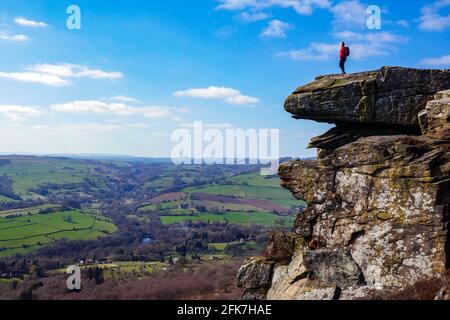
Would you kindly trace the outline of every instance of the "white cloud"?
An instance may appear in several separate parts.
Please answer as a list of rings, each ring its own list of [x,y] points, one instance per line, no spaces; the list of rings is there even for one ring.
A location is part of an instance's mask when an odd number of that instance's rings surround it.
[[[109,100],[117,102],[130,103],[138,103],[141,102],[137,99],[130,97],[121,95],[110,98]]]
[[[73,64],[38,64],[29,68],[29,70],[33,72],[47,74],[65,78],[81,78],[85,77],[95,79],[119,79],[123,78],[123,74],[119,72],[106,72],[101,70],[95,69],[91,69],[85,66]]]
[[[27,117],[33,117],[38,116],[42,114],[42,112],[39,108],[35,107],[26,106],[18,105],[0,105],[0,115],[4,115],[12,120],[18,121],[16,120],[21,120]]]
[[[254,22],[258,21],[265,20],[271,17],[271,15],[265,12],[260,11],[258,12],[243,12],[238,15],[240,16],[238,16],[241,21],[248,22]]]
[[[429,58],[422,60],[421,64],[423,65],[437,67],[445,67],[450,66],[450,55],[445,55],[440,57],[434,58]]]
[[[130,127],[122,124],[113,124],[105,123],[93,122],[91,123],[69,123],[61,124],[54,126],[49,126],[45,125],[41,126],[35,126],[31,128],[35,130],[41,132],[51,132],[65,134],[80,134],[91,133],[110,132],[126,130]]]
[[[405,28],[409,28],[410,26],[409,22],[406,20],[399,20],[395,22],[397,23],[396,24],[400,26]]]
[[[292,28],[290,24],[276,19],[271,21],[270,21],[268,25],[263,31],[261,34],[262,37],[275,38],[286,38],[286,31]]]
[[[88,68],[84,66],[72,64],[38,64],[27,68],[22,72],[0,72],[0,78],[8,79],[23,82],[36,83],[58,87],[69,85],[71,84],[71,79],[79,78],[102,79],[114,80],[123,78],[123,74],[119,72],[106,72],[101,70]]]
[[[442,15],[439,11],[444,8],[450,7],[450,0],[439,0],[429,5],[425,6],[421,9],[421,15],[419,19],[419,28],[426,31],[441,31],[446,29],[450,27],[450,14],[446,15]]]
[[[225,99],[226,102],[230,104],[237,105],[254,105],[259,103],[260,101],[258,98],[254,97],[247,96],[243,95],[236,95],[238,96],[229,97]]]
[[[15,42],[24,42],[29,40],[31,39],[27,36],[22,34],[11,34],[7,32],[0,32],[0,40]]]
[[[38,83],[57,87],[67,85],[69,84],[69,81],[56,76],[45,74],[36,73],[30,72],[16,72],[10,73],[0,72],[0,78],[1,78],[23,82]]]
[[[13,21],[18,25],[28,27],[36,28],[41,27],[47,27],[48,25],[46,23],[42,22],[35,21],[27,19],[23,17],[18,17]]]
[[[221,10],[227,10],[231,11],[240,10],[251,10],[256,11],[270,8],[274,7],[289,8],[293,9],[299,14],[304,15],[308,15],[312,14],[315,8],[328,8],[332,5],[330,0],[218,0],[219,4],[218,9]]]
[[[388,32],[380,32],[358,33],[350,31],[344,31],[342,32],[335,32],[332,36],[341,41],[346,41],[351,50],[351,57],[357,60],[361,60],[372,57],[377,56],[387,55],[395,49],[395,44],[404,43],[408,39]],[[302,49],[278,53],[278,56],[284,57],[288,57],[294,60],[315,61],[321,61],[333,59],[338,59],[340,42],[334,43],[311,43],[309,47]]]
[[[60,124],[55,126],[43,125],[36,125],[29,128],[34,131],[50,133],[69,134],[80,134],[89,133],[108,132],[126,129],[126,127],[118,124],[91,123],[82,123],[78,124]]]
[[[185,97],[205,99],[220,99],[230,104],[239,105],[248,105],[257,104],[261,101],[257,98],[243,95],[239,90],[231,88],[211,86],[207,88],[190,89],[176,92],[173,94],[177,97]]]
[[[283,52],[279,52],[277,55],[281,57],[288,57],[293,60],[316,61],[325,60],[329,60],[332,56],[336,56],[336,52],[339,50],[337,44],[313,43],[311,43],[309,47],[304,49],[292,50]]]
[[[168,107],[157,106],[139,107],[130,106],[123,103],[108,103],[103,101],[93,100],[88,100],[86,101],[75,101],[63,104],[59,104],[51,105],[50,108],[55,111],[59,112],[79,114],[107,114],[119,116],[128,116],[139,115],[148,118],[167,118],[172,116],[172,109]]]
[[[330,9],[334,15],[334,19],[333,23],[336,27],[351,28],[365,28],[367,25],[367,17],[368,19],[367,10],[367,5],[360,4],[359,0],[341,1]]]
[[[229,129],[235,127],[231,124],[227,123],[202,123],[203,128],[214,129]],[[195,127],[194,123],[180,123],[179,126],[184,128],[188,128],[191,129]]]

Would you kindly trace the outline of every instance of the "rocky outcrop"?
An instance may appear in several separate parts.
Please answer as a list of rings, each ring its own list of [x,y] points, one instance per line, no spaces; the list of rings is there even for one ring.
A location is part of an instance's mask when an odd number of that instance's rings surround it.
[[[288,262],[276,263],[271,255],[252,263],[272,263],[270,286],[265,285],[266,299],[364,299],[381,290],[393,291],[412,285],[419,280],[439,278],[448,269],[450,262],[449,220],[450,216],[450,90],[450,71],[384,68],[379,71],[340,76],[325,76],[306,86],[298,89],[286,102],[286,108],[298,118],[337,123],[336,128],[312,140],[310,147],[319,148],[317,161],[295,160],[280,166],[280,175],[283,186],[291,191],[295,197],[306,201],[309,207],[298,216],[295,223],[295,234],[302,239]]]
[[[318,77],[314,82],[299,88],[288,98],[285,104],[285,109],[299,119],[308,119],[321,122],[336,123],[358,123],[376,125],[415,127],[419,125],[417,114],[424,109],[428,101],[432,100],[434,93],[450,88],[450,70],[424,70],[393,67],[385,67],[380,70],[347,75],[331,75]]]

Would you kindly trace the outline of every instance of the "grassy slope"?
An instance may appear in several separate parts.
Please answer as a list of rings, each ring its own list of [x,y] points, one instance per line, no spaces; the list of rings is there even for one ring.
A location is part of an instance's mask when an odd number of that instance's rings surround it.
[[[45,215],[34,214],[30,216],[22,216],[17,218],[9,219],[0,217],[0,248],[7,249],[0,252],[0,257],[8,256],[17,253],[25,253],[38,249],[40,245],[48,244],[63,238],[70,240],[82,240],[95,239],[106,234],[113,233],[118,229],[105,217],[83,212],[76,210],[71,211],[57,212]],[[72,217],[72,221],[66,221],[68,216]]]
[[[0,175],[7,174],[13,181],[13,186],[14,192],[23,197],[31,196],[28,191],[30,189],[46,183],[54,183],[58,184],[67,183],[80,183],[86,178],[91,177],[90,172],[93,166],[72,160],[41,158],[18,158],[12,160],[12,163],[0,167]]]

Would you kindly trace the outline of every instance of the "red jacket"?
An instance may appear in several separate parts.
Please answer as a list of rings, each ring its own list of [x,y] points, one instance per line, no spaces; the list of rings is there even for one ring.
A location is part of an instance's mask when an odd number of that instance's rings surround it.
[[[340,59],[342,59],[346,58],[345,52],[345,50],[346,52],[345,47],[341,47],[340,54]]]

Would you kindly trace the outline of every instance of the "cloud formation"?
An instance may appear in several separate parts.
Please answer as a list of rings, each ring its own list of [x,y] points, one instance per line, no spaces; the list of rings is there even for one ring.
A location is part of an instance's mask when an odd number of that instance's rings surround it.
[[[73,64],[39,64],[26,68],[26,70],[21,72],[0,72],[0,78],[18,81],[20,82],[37,83],[57,87],[66,86],[72,84],[72,79],[83,78],[87,78],[99,80],[100,79],[105,79],[114,80],[123,78],[123,74],[119,72],[108,72],[96,69],[91,69],[85,66]]]
[[[238,16],[241,21],[246,22],[254,22],[258,21],[265,20],[271,17],[271,15],[265,12],[261,11],[253,12],[248,12],[247,11],[240,13]]]
[[[26,106],[18,105],[0,105],[0,115],[3,115],[14,121],[22,120],[27,117],[33,117],[38,116],[42,114],[42,112],[39,108],[35,107]]]
[[[330,11],[333,13],[334,17],[333,25],[338,28],[345,28],[343,29],[352,28],[352,29],[359,28],[365,28],[367,25],[367,20],[368,16],[367,11],[367,5],[364,5],[357,0],[350,0],[348,1],[343,1],[338,3],[334,6],[330,7]]]
[[[227,10],[231,11],[240,10],[250,10],[254,12],[260,10],[266,9],[274,7],[286,8],[290,8],[294,10],[299,14],[304,15],[308,15],[312,14],[315,8],[328,8],[332,5],[330,0],[218,0],[219,4],[217,9],[222,10]]]
[[[29,40],[31,39],[27,36],[22,34],[11,34],[7,32],[4,32],[0,31],[0,40],[15,42],[24,42]]]
[[[109,103],[104,101],[94,100],[78,100],[68,103],[51,105],[50,109],[58,112],[78,114],[97,114],[123,116],[131,116],[136,115],[154,119],[157,118],[168,118],[172,116],[172,108],[159,106],[137,107],[128,105],[124,103]]]
[[[257,104],[261,101],[258,98],[244,95],[238,90],[232,88],[211,86],[207,88],[189,89],[175,92],[174,95],[177,97],[184,97],[206,99],[218,99],[222,100],[227,103],[237,105],[252,105]]]
[[[130,97],[122,95],[121,95],[110,98],[109,100],[116,102],[131,103],[138,103],[141,102],[137,99]]]
[[[336,43],[311,43],[309,47],[301,49],[282,52],[276,54],[281,57],[288,57],[294,60],[307,61],[323,61],[333,59],[338,59],[340,41],[352,41],[350,46],[352,59],[360,60],[376,56],[381,56],[386,55],[395,50],[397,44],[407,42],[406,38],[384,31],[380,32],[358,33],[352,31],[334,32],[333,37],[337,39]]]
[[[261,37],[272,38],[285,38],[287,37],[286,32],[290,29],[292,28],[290,24],[276,19],[271,21],[270,21],[267,27],[262,31],[261,36]]]
[[[49,26],[46,24],[47,23],[30,20],[26,18],[22,17],[16,17],[14,21],[17,25],[34,28],[41,28]]]
[[[440,57],[434,58],[429,58],[422,60],[421,64],[426,66],[435,67],[445,67],[450,66],[450,55],[445,55]]]
[[[450,14],[446,15],[441,15],[440,10],[445,8],[450,7],[450,0],[439,0],[429,5],[425,6],[421,9],[421,15],[419,19],[419,28],[426,31],[442,31],[450,27]]]

